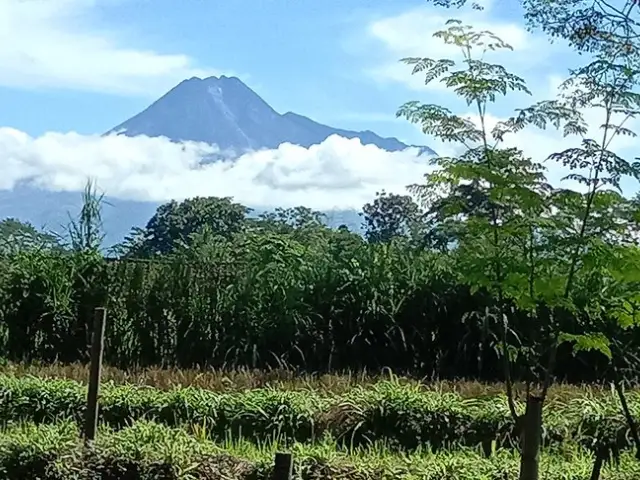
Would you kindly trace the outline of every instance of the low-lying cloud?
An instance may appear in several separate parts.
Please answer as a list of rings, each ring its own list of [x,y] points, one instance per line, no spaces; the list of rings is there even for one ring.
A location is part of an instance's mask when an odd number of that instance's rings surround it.
[[[278,149],[250,152],[235,158],[211,145],[191,142],[177,143],[161,137],[112,135],[106,136],[50,132],[36,138],[13,128],[0,127],[0,157],[3,161],[0,176],[0,190],[9,190],[20,184],[28,184],[45,190],[76,192],[81,191],[89,178],[94,179],[101,190],[111,197],[128,200],[162,202],[198,196],[229,196],[246,205],[257,208],[290,207],[302,205],[318,210],[359,209],[374,198],[376,192],[384,189],[390,192],[406,193],[406,185],[420,182],[424,174],[432,169],[427,156],[417,156],[417,150],[411,148],[401,152],[388,152],[372,145],[362,145],[359,139],[348,139],[334,135],[317,145],[307,148],[291,144],[282,144]],[[554,129],[542,130],[527,127],[516,135],[508,136],[503,146],[519,148],[535,161],[543,162],[550,154],[580,145],[580,138],[564,136]],[[639,144],[635,137],[617,137],[609,147],[624,158],[631,160]],[[603,113],[591,108],[585,112],[585,120],[590,127],[588,138],[598,138]],[[554,162],[546,162],[548,179],[558,187],[569,169]],[[460,154],[460,146],[430,140],[426,143],[444,156]],[[627,179],[622,183],[626,194],[632,194],[638,191],[637,182]],[[500,118],[488,114],[486,121],[490,129]],[[636,120],[624,124],[636,132],[640,127]],[[574,182],[562,182],[566,188],[581,188]],[[468,113],[467,118],[477,122],[477,118]]]
[[[197,196],[229,196],[246,205],[266,207],[303,205],[319,210],[360,208],[380,190],[403,193],[407,184],[418,182],[429,169],[427,156],[418,157],[416,150],[411,149],[401,152],[387,152],[372,145],[362,145],[359,140],[332,136],[320,144],[307,148],[285,143],[277,149],[252,152],[233,159],[218,151],[216,147],[199,143],[176,143],[164,138],[89,135],[50,132],[35,138],[13,128],[0,128],[0,156],[3,160],[0,189],[11,189],[18,184],[28,184],[51,191],[81,191],[89,177],[95,180],[100,190],[112,197],[131,200],[161,202]],[[203,163],[203,159],[218,157],[214,162]]]

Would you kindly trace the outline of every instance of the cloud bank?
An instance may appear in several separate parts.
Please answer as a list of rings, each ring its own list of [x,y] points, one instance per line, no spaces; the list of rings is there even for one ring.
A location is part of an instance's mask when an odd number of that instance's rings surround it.
[[[4,163],[0,189],[11,189],[18,184],[29,184],[42,189],[57,191],[81,191],[88,178],[95,179],[100,189],[110,196],[123,199],[160,202],[197,196],[231,196],[243,204],[268,208],[277,206],[288,207],[303,205],[320,210],[360,208],[381,189],[404,194],[406,185],[419,181],[429,168],[426,156],[418,157],[415,150],[389,153],[372,145],[363,146],[358,139],[347,139],[337,136],[330,137],[321,144],[307,148],[285,143],[277,149],[251,152],[234,159],[225,158],[215,147],[196,143],[174,143],[165,138],[85,135],[74,133],[48,133],[35,138],[13,128],[0,128],[0,156]],[[202,164],[203,157],[218,157],[218,161]]]
[[[305,206],[318,210],[359,209],[381,190],[405,194],[407,185],[420,182],[424,174],[433,169],[427,156],[418,157],[415,148],[400,152],[388,152],[371,145],[362,145],[359,139],[348,139],[335,135],[309,148],[283,143],[278,149],[249,152],[235,158],[211,145],[191,142],[177,143],[162,137],[111,135],[105,136],[50,132],[36,138],[13,128],[0,127],[0,156],[3,160],[3,170],[0,176],[0,190],[10,190],[17,185],[30,185],[44,190],[76,192],[82,190],[88,178],[92,178],[108,196],[128,200],[162,202],[198,196],[229,196],[246,205],[263,208]],[[506,137],[505,146],[518,148],[535,161],[544,162],[549,155],[579,145],[580,138],[563,136],[559,131],[528,128],[515,135]],[[638,144],[637,138],[619,137],[609,146],[618,154],[631,160]],[[584,113],[590,127],[588,137],[598,135],[602,112],[590,110]],[[569,172],[559,164],[549,162],[547,176],[552,184],[559,185],[561,178]],[[439,154],[447,156],[463,153],[457,145],[427,141]],[[625,194],[637,192],[637,184],[625,181]],[[486,119],[490,130],[500,118],[489,114]],[[640,128],[639,121],[633,120],[626,125],[635,131]],[[550,91],[557,88],[557,80],[551,79]],[[466,116],[477,123],[477,117],[470,113]],[[580,188],[575,184],[564,183],[568,188]]]

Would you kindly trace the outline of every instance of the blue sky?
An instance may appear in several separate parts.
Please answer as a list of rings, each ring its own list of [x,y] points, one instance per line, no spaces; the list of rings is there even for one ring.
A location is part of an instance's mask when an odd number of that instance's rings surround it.
[[[57,71],[52,68],[28,71],[28,50],[24,59],[16,61],[16,81],[2,81],[0,100],[5,107],[0,114],[0,124],[13,126],[36,136],[50,130],[61,131],[74,130],[86,134],[105,131],[141,110],[185,76],[193,74],[221,73],[239,76],[279,111],[293,110],[325,121],[353,127],[376,127],[392,135],[402,131],[393,123],[381,126],[366,119],[368,114],[393,116],[394,109],[406,98],[398,91],[381,88],[361,74],[368,60],[349,53],[350,43],[365,30],[370,20],[421,5],[421,2],[351,1],[348,8],[336,0],[319,2],[307,0],[234,1],[194,0],[179,2],[172,0],[108,0],[104,1],[56,0],[67,5],[65,10],[52,9],[35,22],[32,28],[45,31],[43,40],[68,32],[76,37],[109,42],[108,48],[93,48],[110,63],[126,50],[142,53],[142,59],[155,67],[159,73],[135,74],[135,66],[117,65],[107,82],[93,79],[90,71],[78,76],[74,69],[84,69],[83,60],[97,53],[80,45],[62,45],[63,41],[73,42],[73,38],[57,39],[61,45],[50,49],[68,65]],[[16,27],[35,10],[43,11],[43,2],[36,0],[18,2],[8,0],[24,11],[14,13]],[[43,55],[47,52],[43,48],[36,53]],[[362,57],[376,57],[368,52]]]
[[[428,88],[397,60],[404,56],[447,56],[453,52],[431,36],[450,16],[496,33],[515,47],[515,53],[501,54],[494,59],[527,79],[535,97],[518,96],[497,104],[491,113],[495,119],[509,115],[514,107],[552,96],[558,83],[577,57],[561,44],[551,45],[543,35],[527,33],[521,21],[522,13],[514,0],[484,0],[485,11],[434,8],[423,0],[182,0],[2,0],[0,8],[0,122],[5,134],[0,136],[0,152],[12,159],[13,179],[0,180],[0,188],[9,188],[19,179],[29,178],[45,188],[76,189],[83,183],[82,175],[100,173],[100,181],[109,192],[125,197],[160,200],[185,195],[185,191],[208,194],[231,194],[242,199],[254,191],[255,169],[270,165],[285,174],[291,170],[283,153],[244,161],[248,172],[236,172],[232,180],[213,187],[202,184],[180,188],[173,184],[156,184],[178,168],[192,181],[196,152],[185,158],[167,146],[162,155],[165,170],[145,178],[140,165],[149,165],[149,144],[158,158],[159,144],[151,142],[128,147],[116,142],[98,144],[95,136],[133,116],[186,77],[224,74],[238,76],[279,112],[294,111],[329,125],[359,130],[370,129],[381,135],[398,137],[406,142],[428,144],[444,154],[451,148],[424,137],[418,128],[393,117],[399,105],[413,99],[446,105],[463,114],[468,108],[436,84]],[[357,203],[380,188],[401,189],[425,169],[413,159],[389,157],[377,152],[380,164],[376,172],[365,157],[373,154],[351,144],[335,142],[307,152],[293,151],[292,156],[308,158],[305,165],[294,162],[310,179],[309,187],[283,202],[292,204],[308,198],[314,176],[344,161],[358,187],[337,201],[334,194],[317,197],[317,206],[326,207],[332,200],[343,206]],[[568,144],[554,132],[524,132],[514,142],[530,155],[543,156]],[[251,201],[263,201],[274,193],[265,191]],[[128,158],[126,169],[121,158]]]
[[[1,81],[0,100],[5,107],[0,113],[0,123],[38,135],[50,130],[61,131],[73,130],[86,134],[102,132],[137,113],[185,76],[193,74],[221,73],[239,76],[278,111],[296,111],[321,121],[351,128],[367,128],[417,141],[422,139],[415,130],[393,119],[395,110],[404,101],[425,96],[407,88],[400,82],[386,82],[369,71],[385,63],[398,61],[398,55],[372,32],[373,26],[413,11],[436,11],[440,16],[457,14],[456,10],[429,9],[424,0],[355,0],[345,1],[287,0],[192,0],[180,2],[173,0],[8,0],[10,4],[17,4],[11,23],[25,33],[23,18],[48,10],[33,22],[30,34],[42,35],[42,41],[58,41],[48,47],[56,57],[47,61],[66,63],[62,68],[44,67],[28,70],[29,56],[47,54],[46,47],[25,49],[24,60],[17,60],[15,80]],[[158,71],[136,72],[137,66],[119,63],[112,72],[86,71],[86,56],[97,62],[104,57],[108,66],[127,51],[137,53]],[[492,21],[517,21],[520,11],[492,6]],[[91,48],[73,44],[74,38],[109,43]],[[406,36],[419,35],[423,32],[408,32]],[[408,67],[403,67],[405,75],[409,78]],[[107,79],[94,79],[106,73]]]

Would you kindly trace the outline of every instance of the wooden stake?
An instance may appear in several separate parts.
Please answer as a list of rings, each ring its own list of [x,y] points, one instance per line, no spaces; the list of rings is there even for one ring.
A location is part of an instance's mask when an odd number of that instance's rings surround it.
[[[96,308],[94,314],[94,326],[91,351],[90,375],[88,388],[86,418],[85,421],[85,439],[88,443],[95,439],[98,422],[98,401],[104,344],[106,317],[106,308]]]
[[[283,453],[279,452],[275,454],[273,474],[273,480],[291,480],[293,472],[293,455],[290,453]]]

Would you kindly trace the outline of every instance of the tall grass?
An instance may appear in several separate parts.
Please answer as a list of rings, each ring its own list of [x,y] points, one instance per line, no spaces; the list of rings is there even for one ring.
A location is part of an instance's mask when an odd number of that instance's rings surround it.
[[[281,231],[248,228],[230,238],[208,235],[172,254],[145,260],[131,258],[109,261],[100,252],[102,239],[101,206],[103,200],[90,181],[83,195],[83,208],[69,226],[67,249],[26,249],[0,257],[0,355],[12,361],[87,362],[94,307],[107,306],[108,314],[105,363],[124,368],[144,367],[285,368],[300,372],[379,371],[385,368],[422,377],[500,380],[502,368],[487,327],[471,320],[473,312],[481,312],[494,301],[482,292],[471,293],[461,282],[452,257],[441,253],[414,249],[401,242],[368,244],[349,232],[312,227]],[[574,358],[567,349],[559,351],[557,377],[574,381],[591,381],[603,377],[606,360],[588,352]],[[511,322],[515,332],[523,338],[531,329],[522,328],[529,317],[515,313]],[[581,326],[579,319],[569,319],[562,331],[579,333]],[[521,360],[514,365],[514,375],[527,371],[529,366]],[[634,344],[640,346],[640,333],[624,332]],[[541,329],[549,321],[541,315],[538,319]]]
[[[94,307],[107,305],[108,315],[105,361],[111,365],[129,368],[138,366],[238,368],[289,368],[310,372],[353,370],[379,371],[386,366],[399,373],[445,378],[468,377],[486,380],[501,379],[501,363],[477,324],[465,322],[465,313],[482,310],[489,300],[456,283],[447,263],[437,254],[410,250],[400,245],[354,245],[347,251],[337,249],[339,235],[309,246],[289,237],[263,235],[250,238],[240,246],[221,243],[213,255],[201,257],[199,263],[182,255],[154,261],[106,261],[96,250],[64,251],[26,251],[0,260],[0,350],[10,361],[86,361]],[[603,362],[594,354],[584,354],[576,360],[566,351],[560,351],[558,376],[573,381],[589,381],[603,376]]]

